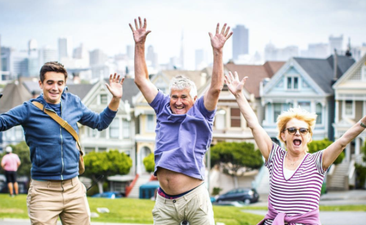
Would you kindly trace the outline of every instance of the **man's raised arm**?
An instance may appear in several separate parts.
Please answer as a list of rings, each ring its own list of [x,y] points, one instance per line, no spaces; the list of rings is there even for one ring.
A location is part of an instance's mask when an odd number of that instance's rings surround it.
[[[223,86],[224,81],[223,70],[223,48],[226,41],[231,37],[232,33],[225,23],[220,32],[219,29],[219,24],[217,24],[216,31],[215,35],[209,33],[211,41],[211,45],[213,50],[213,69],[210,88],[204,97],[204,104],[206,109],[210,111],[214,110],[216,107],[221,90]]]
[[[134,20],[135,26],[135,30],[131,24],[129,24],[132,31],[135,43],[134,69],[135,71],[135,82],[138,87],[144,96],[148,103],[151,103],[157,95],[158,91],[157,89],[149,79],[149,76],[146,63],[145,56],[145,43],[147,35],[152,31],[146,31],[147,23],[145,18],[143,24],[139,16],[137,21],[137,19]]]

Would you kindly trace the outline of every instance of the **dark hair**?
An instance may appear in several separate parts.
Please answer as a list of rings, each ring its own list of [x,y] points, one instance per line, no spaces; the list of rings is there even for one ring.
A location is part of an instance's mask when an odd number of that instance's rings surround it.
[[[66,80],[68,75],[66,70],[62,64],[56,61],[52,61],[54,62],[46,62],[42,67],[40,71],[40,80],[43,84],[43,82],[45,78],[45,73],[48,72],[54,72],[63,73],[65,77],[65,81]]]

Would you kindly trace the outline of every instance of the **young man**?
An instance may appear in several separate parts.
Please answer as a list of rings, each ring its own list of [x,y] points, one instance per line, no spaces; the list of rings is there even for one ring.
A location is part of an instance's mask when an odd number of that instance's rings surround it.
[[[8,185],[8,188],[10,196],[13,197],[14,195],[13,191],[15,190],[15,195],[18,195],[18,191],[17,174],[18,167],[19,167],[21,163],[19,158],[17,154],[12,153],[12,149],[10,146],[6,146],[6,155],[2,158],[1,165],[5,172],[6,181]]]
[[[79,97],[65,91],[67,76],[67,72],[63,65],[56,62],[49,62],[44,64],[40,71],[39,85],[43,92],[40,96],[12,109],[5,113],[0,115],[0,131],[7,130],[14,126],[19,125],[23,126],[26,142],[30,149],[30,155],[32,164],[31,173],[32,180],[30,186],[27,199],[28,213],[32,224],[56,224],[59,216],[63,224],[76,224],[81,225],[90,224],[89,208],[86,197],[86,188],[78,179],[78,170],[79,152],[74,137],[43,111],[53,111],[70,124],[77,133],[78,131],[77,123],[101,130],[107,128],[114,118],[122,96],[123,77],[120,81],[120,75],[110,75],[108,89],[113,96],[108,106],[99,114],[91,111],[82,103]],[[43,110],[38,109],[32,102],[35,101],[43,104]]]
[[[155,162],[155,172],[160,184],[155,206],[153,210],[154,224],[179,224],[183,221],[187,221],[191,224],[209,225],[214,224],[213,212],[208,191],[203,184],[204,176],[204,156],[210,145],[212,136],[212,126],[219,95],[223,85],[223,47],[226,41],[232,35],[225,23],[220,33],[218,23],[215,36],[209,33],[214,55],[214,62],[210,88],[204,96],[197,100],[197,90],[195,84],[185,77],[177,77],[172,80],[170,86],[170,95],[166,96],[155,87],[149,79],[145,58],[145,40],[150,31],[146,30],[147,24],[145,19],[143,24],[140,17],[135,22],[135,28],[130,24],[135,42],[135,82],[148,102],[154,109],[157,116]]]

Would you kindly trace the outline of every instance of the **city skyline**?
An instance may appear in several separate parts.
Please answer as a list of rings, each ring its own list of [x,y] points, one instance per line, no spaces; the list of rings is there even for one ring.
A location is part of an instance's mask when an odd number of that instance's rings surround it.
[[[237,25],[244,25],[249,31],[249,54],[263,53],[266,44],[271,43],[280,48],[293,45],[297,46],[302,50],[307,48],[309,44],[328,43],[329,36],[338,36],[343,35],[345,47],[350,37],[352,46],[359,46],[366,42],[366,30],[364,26],[366,19],[366,2],[361,0],[339,1],[328,0],[322,1],[309,0],[305,2],[280,0],[275,2],[267,0],[249,1],[197,1],[189,0],[178,3],[165,0],[153,1],[126,2],[115,0],[108,0],[104,1],[90,0],[73,1],[69,0],[59,1],[45,1],[37,0],[33,1],[17,0],[12,1],[0,0],[0,33],[2,46],[12,47],[18,50],[26,50],[29,39],[36,39],[39,48],[48,45],[57,50],[58,37],[72,36],[74,49],[83,43],[90,51],[97,49],[101,49],[111,56],[120,53],[126,53],[126,45],[133,45],[133,39],[128,23],[133,24],[133,19],[139,16],[148,20],[148,29],[152,31],[147,40],[146,47],[152,45],[159,58],[159,63],[167,63],[170,57],[179,57],[182,45],[181,38],[184,34],[184,42],[185,64],[190,68],[194,68],[194,56],[197,49],[206,49],[210,60],[211,49],[208,32],[215,32],[216,23],[227,23],[232,29]],[[232,37],[225,46],[224,58],[225,62],[232,57]]]

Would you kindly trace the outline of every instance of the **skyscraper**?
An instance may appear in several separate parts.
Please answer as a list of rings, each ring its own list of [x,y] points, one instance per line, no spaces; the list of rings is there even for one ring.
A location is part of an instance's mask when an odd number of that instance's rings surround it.
[[[62,61],[63,58],[71,58],[72,56],[72,43],[71,37],[60,37],[58,40],[58,47],[59,61]]]
[[[233,30],[233,40],[232,49],[233,59],[235,60],[239,59],[240,54],[241,55],[248,54],[249,52],[249,30],[244,27],[246,26],[242,25],[237,25]]]

